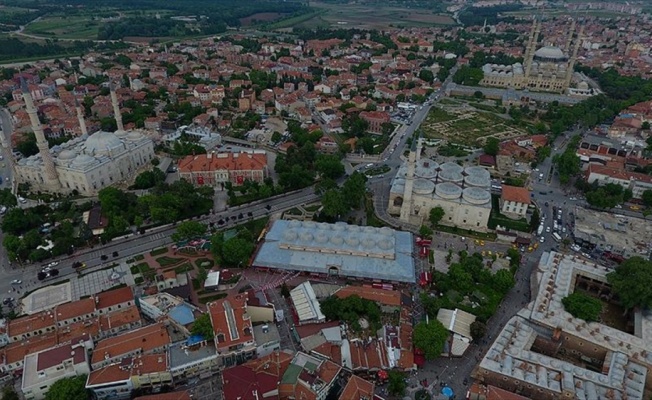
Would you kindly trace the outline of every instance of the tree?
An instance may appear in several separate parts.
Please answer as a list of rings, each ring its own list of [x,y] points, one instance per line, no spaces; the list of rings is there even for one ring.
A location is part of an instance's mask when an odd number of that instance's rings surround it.
[[[18,400],[20,399],[18,395],[12,386],[5,386],[2,391],[2,400]]]
[[[641,128],[644,130],[650,130],[650,122],[648,121],[644,121],[642,124]]]
[[[613,291],[618,297],[622,306],[627,309],[637,307],[652,308],[652,261],[646,260],[639,256],[635,256],[626,260],[617,267],[616,270],[607,274],[607,280],[612,286]]]
[[[500,143],[498,139],[493,137],[489,137],[486,141],[486,142],[483,148],[485,154],[496,156],[499,150],[499,145]]]
[[[444,209],[440,206],[436,206],[430,210],[429,218],[430,222],[434,225],[438,225],[440,221],[441,221],[445,214],[445,213]]]
[[[326,191],[322,197],[321,202],[323,207],[322,212],[327,217],[336,219],[347,213],[348,209],[344,198],[340,190],[335,189],[331,189]]]
[[[205,282],[208,277],[208,272],[205,267],[200,266],[199,268],[198,266],[197,280],[202,284]]]
[[[222,253],[222,260],[225,264],[233,266],[245,267],[248,266],[249,260],[254,249],[252,241],[236,236],[224,242]]]
[[[652,207],[652,190],[645,190],[642,194],[642,200],[644,205],[648,207]]]
[[[505,294],[514,286],[515,282],[514,278],[511,272],[507,269],[501,269],[494,274],[493,279],[493,285],[495,289],[504,294]]]
[[[82,399],[88,399],[91,393],[85,388],[87,375],[81,375],[79,376],[61,379],[55,382],[48,391],[45,396],[45,400],[59,400]]]
[[[597,299],[581,292],[575,292],[562,299],[562,303],[568,312],[575,317],[590,322],[598,321],[602,310],[602,303]]]
[[[191,328],[191,335],[197,335],[201,336],[206,340],[211,340],[214,336],[214,332],[210,317],[208,313],[204,313],[199,317],[195,320]]]
[[[427,69],[422,69],[419,73],[419,77],[420,79],[429,83],[432,83],[434,80],[434,75],[432,71]]]
[[[474,321],[470,326],[470,333],[473,340],[477,342],[478,341],[484,337],[486,333],[486,325],[480,321]]]
[[[187,240],[198,238],[206,234],[207,226],[199,222],[195,221],[185,221],[180,223],[177,227],[176,232],[172,236],[173,241],[178,242],[178,241]]]
[[[281,290],[281,295],[285,298],[289,298],[290,296],[290,291],[286,283],[284,282],[281,286],[280,292]]]
[[[444,348],[444,345],[449,336],[448,330],[437,320],[431,320],[429,323],[423,322],[416,325],[413,334],[413,340],[415,347],[423,351],[426,359],[431,360],[440,356]]]
[[[535,208],[532,214],[530,221],[530,228],[532,231],[536,231],[540,223],[540,216],[538,208]]]
[[[139,174],[136,178],[131,188],[140,190],[149,189],[165,181],[166,176],[164,172],[157,168],[153,168],[155,169],[149,171],[145,171]]]
[[[322,177],[332,179],[336,179],[344,175],[345,171],[344,166],[338,157],[331,155],[318,155],[315,165],[315,170],[320,173]]]
[[[10,189],[5,188],[0,190],[0,206],[13,207],[17,206],[17,201],[16,196],[12,193]]]
[[[404,393],[407,385],[405,381],[405,374],[399,371],[392,370],[387,374],[389,375],[388,384],[388,391],[391,395],[396,396],[402,396]]]
[[[426,225],[422,225],[419,230],[419,235],[422,237],[427,238],[431,236],[432,236],[433,232],[432,228],[431,228]]]
[[[345,203],[348,207],[358,209],[361,204],[366,192],[366,177],[361,173],[356,171],[344,182],[341,191]]]

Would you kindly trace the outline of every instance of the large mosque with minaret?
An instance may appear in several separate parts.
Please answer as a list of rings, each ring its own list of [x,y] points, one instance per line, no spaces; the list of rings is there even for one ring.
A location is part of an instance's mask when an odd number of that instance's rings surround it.
[[[88,134],[80,106],[76,102],[76,111],[82,135],[59,145],[49,148],[32,98],[26,84],[22,82],[23,97],[26,109],[39,150],[38,154],[13,162],[14,176],[17,184],[28,184],[31,192],[42,192],[68,194],[77,193],[83,196],[95,196],[102,188],[131,180],[136,171],[154,158],[154,142],[138,131],[125,131],[123,125],[115,88],[111,84],[110,91],[112,103],[118,130],[114,133],[102,131]]]
[[[566,93],[571,86],[573,74],[579,48],[583,39],[583,25],[576,35],[576,23],[573,19],[563,48],[550,44],[540,47],[540,37],[542,21],[535,19],[527,41],[523,64],[517,63],[510,65],[486,64],[482,67],[484,76],[480,83],[481,86],[488,86],[518,89],[527,89],[532,91],[562,93]]]

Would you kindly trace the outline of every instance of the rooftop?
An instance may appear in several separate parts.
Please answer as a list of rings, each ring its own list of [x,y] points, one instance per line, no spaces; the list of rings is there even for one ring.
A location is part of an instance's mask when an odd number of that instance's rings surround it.
[[[192,156],[188,156],[179,161],[178,169],[180,173],[189,172],[212,171],[227,170],[231,171],[240,170],[259,170],[267,168],[267,157],[265,152],[254,152],[232,153],[231,152],[212,154],[212,153]]]
[[[164,393],[159,393],[151,395],[140,396],[135,398],[134,400],[191,400],[192,398],[189,391],[185,390],[183,391]]]
[[[94,350],[92,358],[92,364],[99,363],[106,359],[110,359],[139,350],[143,353],[168,345],[170,342],[170,337],[166,328],[162,323],[157,323],[125,333],[115,337],[104,339],[98,342]]]
[[[339,399],[344,400],[368,400],[374,398],[374,384],[359,377],[355,375],[351,375],[347,383],[339,397]]]
[[[323,321],[326,317],[321,313],[320,305],[310,282],[306,281],[298,286],[291,290],[290,295],[295,309],[298,315],[299,321]]]
[[[251,320],[246,311],[247,296],[243,294],[237,294],[208,304],[208,309],[216,339],[220,347],[230,347],[236,345],[254,341]]]
[[[502,185],[502,192],[501,196],[504,201],[510,201],[525,204],[530,204],[530,191],[526,188],[506,185]]]
[[[347,286],[335,292],[335,296],[341,298],[345,298],[353,295],[385,305],[398,307],[401,306],[401,294],[399,291],[391,290],[387,290],[370,287],[360,286]]]
[[[281,377],[285,372],[293,357],[293,353],[283,352],[275,352],[267,356],[253,360],[241,365],[225,369],[222,374],[224,383],[223,388],[224,400],[259,400],[266,397],[265,395],[276,391]],[[257,391],[258,396],[254,395]]]
[[[629,257],[635,255],[646,255],[652,239],[652,226],[647,220],[605,212],[601,212],[580,207],[576,207],[574,211],[575,215],[575,225],[573,233],[575,238],[596,245],[602,249],[614,252]]]
[[[412,255],[412,233],[396,231],[386,227],[382,228],[364,227],[342,223],[331,224],[308,221],[295,221],[278,220],[273,223],[253,263],[258,266],[326,274],[335,272],[339,275],[392,281],[415,282],[414,262]]]
[[[199,346],[187,346],[185,342],[179,342],[172,344],[169,348],[169,362],[171,370],[177,369],[189,364],[197,362],[201,360],[208,359],[217,355],[213,341],[208,341]]]
[[[267,343],[280,342],[280,336],[279,331],[276,324],[270,324],[258,325],[254,326],[254,336],[258,347]]]
[[[50,380],[55,380],[67,376],[75,374],[73,366],[87,362],[86,355],[86,350],[83,346],[67,344],[67,345],[51,348],[37,353],[33,353],[26,356],[23,371],[23,379],[22,384],[23,388],[30,387],[41,382],[45,379]],[[61,366],[64,368],[52,368],[56,366]],[[66,361],[71,361],[70,365]]]
[[[131,302],[135,301],[131,287],[126,286],[116,289],[110,290],[103,292],[97,294],[97,303],[96,308],[99,310],[107,309],[114,306],[131,301]]]

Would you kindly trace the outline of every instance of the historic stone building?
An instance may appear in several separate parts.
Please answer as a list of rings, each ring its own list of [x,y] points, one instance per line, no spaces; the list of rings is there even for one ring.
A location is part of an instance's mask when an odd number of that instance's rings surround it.
[[[583,34],[583,26],[575,37],[576,25],[573,19],[564,48],[552,45],[545,45],[540,47],[539,37],[541,29],[541,21],[535,20],[527,42],[523,64],[519,63],[511,65],[485,64],[482,69],[484,76],[479,85],[549,92],[566,93],[570,87],[573,75],[573,71]]]
[[[391,185],[388,208],[388,213],[399,216],[400,220],[417,225],[421,225],[428,220],[431,209],[438,206],[443,208],[445,214],[440,223],[444,224],[477,231],[486,231],[492,205],[490,190],[490,173],[482,167],[472,166],[464,168],[455,163],[449,162],[441,164],[429,159],[422,159],[418,156],[421,152],[421,138],[418,143],[411,149],[407,163],[401,166]]]
[[[105,187],[129,180],[140,167],[151,161],[154,156],[154,145],[151,139],[136,131],[124,131],[116,95],[112,86],[111,94],[118,130],[114,133],[99,131],[90,135],[86,134],[49,149],[30,92],[23,87],[26,108],[37,142],[39,153],[22,159],[14,163],[15,178],[18,183],[28,183],[32,192],[71,193],[75,191],[84,196],[92,196]],[[87,130],[78,104],[77,113],[83,133]]]

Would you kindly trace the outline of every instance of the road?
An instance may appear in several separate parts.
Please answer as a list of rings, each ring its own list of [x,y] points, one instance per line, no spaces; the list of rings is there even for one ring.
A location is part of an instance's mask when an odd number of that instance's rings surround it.
[[[34,282],[42,264],[28,264],[20,266],[15,263],[9,263],[5,252],[0,253],[0,261],[3,267],[0,271],[0,293],[11,293],[10,297],[19,298],[25,291],[52,284],[65,279],[75,273],[71,263],[78,261],[87,264],[87,271],[110,264],[114,258],[112,253],[117,252],[117,258],[129,258],[172,243],[171,236],[177,227],[170,225],[149,230],[143,235],[135,234],[131,237],[123,239],[117,239],[103,246],[80,249],[74,252],[72,256],[67,256],[55,259],[60,262],[58,268],[60,272],[58,278],[44,282]],[[225,211],[205,216],[199,219],[203,223],[212,223],[221,228],[231,228],[252,219],[264,217],[270,214],[290,209],[298,205],[313,202],[319,198],[311,187],[290,193],[236,207],[232,207]],[[14,287],[9,283],[15,279],[23,280],[24,285]],[[110,260],[104,261],[100,260],[102,255],[108,256]],[[224,224],[218,226],[218,220],[229,220]],[[267,204],[271,206],[270,212],[266,208]],[[242,219],[237,218],[242,214]],[[247,216],[251,212],[252,217]]]

